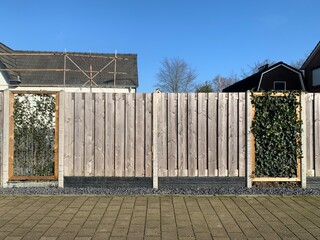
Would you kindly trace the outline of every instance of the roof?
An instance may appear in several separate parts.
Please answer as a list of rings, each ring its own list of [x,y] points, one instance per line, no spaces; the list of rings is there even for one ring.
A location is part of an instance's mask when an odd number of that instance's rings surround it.
[[[260,71],[246,78],[235,83],[224,89],[223,88],[223,92],[243,92],[248,90],[257,91],[260,85],[260,80],[261,82],[262,75],[280,66],[283,66],[297,73],[297,74],[301,74],[301,72],[293,67],[283,62],[279,62],[270,66],[262,68]],[[303,84],[303,83],[304,82],[300,83]],[[303,87],[304,89],[304,84]]]
[[[58,86],[62,85],[71,86],[85,86],[90,84],[90,77],[93,81],[91,86],[110,87],[138,87],[137,58],[137,54],[116,54],[94,53],[72,52],[54,52],[13,50],[0,43],[0,53],[5,53],[0,56],[0,60],[4,65],[6,69],[13,69],[6,72],[12,72],[18,76],[21,81],[20,86],[34,86],[41,85]],[[17,80],[10,76],[11,81]]]
[[[319,41],[315,48],[313,50],[307,58],[303,64],[300,69],[303,70],[305,70],[308,65],[313,58],[315,54],[319,51],[320,51],[320,41]]]

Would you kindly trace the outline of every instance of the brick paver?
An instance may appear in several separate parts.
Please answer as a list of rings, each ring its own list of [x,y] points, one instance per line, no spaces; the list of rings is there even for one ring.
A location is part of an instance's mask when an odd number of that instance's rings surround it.
[[[158,195],[154,196],[0,196],[0,239],[117,239],[236,239],[320,239],[320,197],[316,196],[289,197],[271,196],[177,196]]]

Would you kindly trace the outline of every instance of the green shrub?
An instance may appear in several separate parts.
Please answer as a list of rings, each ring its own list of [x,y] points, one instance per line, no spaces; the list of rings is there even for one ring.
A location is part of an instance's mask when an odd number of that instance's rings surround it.
[[[294,91],[275,96],[275,92],[271,91],[272,92],[262,92],[262,95],[256,95],[251,92],[251,102],[255,110],[252,126],[251,130],[255,139],[255,168],[254,173],[255,177],[287,177],[292,178],[297,177],[297,159],[302,158],[301,141],[302,123],[297,112],[301,112],[301,105],[299,99],[299,92]]]

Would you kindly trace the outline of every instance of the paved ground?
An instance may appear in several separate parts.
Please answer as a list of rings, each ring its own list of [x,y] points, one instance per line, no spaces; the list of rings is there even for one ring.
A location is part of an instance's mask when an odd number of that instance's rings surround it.
[[[254,197],[250,196],[246,197],[188,196],[164,196],[0,196],[0,239],[131,239],[246,239],[320,239],[320,197],[276,197],[262,196]]]

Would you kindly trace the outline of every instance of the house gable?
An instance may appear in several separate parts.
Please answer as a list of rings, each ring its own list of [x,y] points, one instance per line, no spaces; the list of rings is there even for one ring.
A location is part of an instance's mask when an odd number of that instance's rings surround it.
[[[320,67],[320,42],[319,42],[311,53],[306,60],[300,69],[304,71],[305,83],[307,91],[314,92],[320,92],[320,80],[318,79],[313,79],[318,75],[317,72]]]
[[[279,89],[275,89],[276,84],[279,83],[284,83],[285,88],[282,90],[305,90],[305,88],[301,72],[298,70],[282,62],[280,62],[272,66],[262,73],[260,78],[259,85],[257,89],[258,91],[263,90],[277,90]]]

